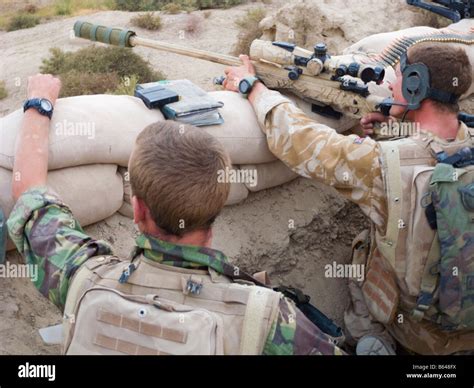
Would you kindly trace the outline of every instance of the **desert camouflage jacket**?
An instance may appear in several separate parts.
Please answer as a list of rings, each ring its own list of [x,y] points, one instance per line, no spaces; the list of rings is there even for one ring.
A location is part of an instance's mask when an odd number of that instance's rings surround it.
[[[334,187],[345,197],[358,205],[364,213],[372,222],[381,235],[385,234],[388,215],[387,196],[384,189],[380,145],[371,138],[361,138],[355,135],[346,136],[337,133],[334,129],[316,122],[278,92],[268,90],[259,95],[254,105],[260,126],[266,134],[269,148],[274,155],[297,173],[305,177],[317,180]],[[421,354],[448,354],[471,348],[473,331],[461,334],[457,332],[449,333],[440,330],[437,326],[426,320],[420,322],[413,320],[408,315],[403,325],[393,324],[389,327],[390,333],[407,348]],[[469,131],[465,124],[461,123],[455,141],[464,141],[470,136]]]
[[[60,198],[45,187],[38,187],[25,192],[18,200],[8,220],[10,236],[27,263],[38,266],[38,276],[35,285],[40,292],[60,308],[64,309],[71,279],[79,267],[91,257],[103,255],[113,255],[112,248],[104,241],[93,239],[85,233],[71,212],[68,206],[63,203]],[[264,354],[273,355],[316,354],[342,354],[341,350],[333,345],[328,337],[302,314],[291,301],[283,297],[280,302],[280,311],[272,326],[264,348]],[[228,258],[221,252],[208,248],[171,244],[146,235],[141,235],[137,238],[135,250],[140,250],[146,258],[163,264],[193,269],[211,267],[222,274]]]
[[[267,135],[268,146],[274,155],[301,176],[317,180],[334,187],[345,197],[360,206],[365,215],[372,221],[383,235],[387,220],[387,198],[384,189],[380,159],[380,149],[376,141],[369,137],[363,138],[353,135],[348,136],[339,134],[333,129],[325,125],[315,122],[289,100],[283,96],[279,92],[268,90],[259,95],[254,105],[259,123]],[[464,140],[469,134],[465,125],[461,123],[456,140]]]

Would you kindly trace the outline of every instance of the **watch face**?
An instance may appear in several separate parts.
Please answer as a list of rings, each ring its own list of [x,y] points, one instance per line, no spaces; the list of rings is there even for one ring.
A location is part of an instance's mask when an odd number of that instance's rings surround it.
[[[250,83],[246,80],[245,79],[241,81],[239,85],[239,91],[243,94],[248,94],[248,93],[251,88],[251,87]]]
[[[42,99],[41,102],[41,108],[47,112],[50,112],[52,110],[52,106],[50,102],[48,100]]]

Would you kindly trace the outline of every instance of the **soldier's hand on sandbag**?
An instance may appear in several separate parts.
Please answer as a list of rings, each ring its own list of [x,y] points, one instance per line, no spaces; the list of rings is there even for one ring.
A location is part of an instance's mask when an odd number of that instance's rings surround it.
[[[374,128],[376,123],[389,123],[393,121],[393,117],[388,117],[379,112],[372,112],[374,113],[370,113],[363,117],[360,121],[361,128],[365,136],[368,136],[373,134],[374,132]]]
[[[223,87],[227,90],[231,91],[238,92],[239,81],[246,77],[251,76],[255,76],[256,72],[254,67],[247,55],[240,55],[239,57],[243,64],[238,67],[229,67],[225,69],[226,78],[223,83]]]
[[[28,86],[27,91],[28,99],[35,98],[44,98],[50,101],[54,105],[59,95],[61,87],[61,83],[60,79],[53,76],[49,74],[36,74],[38,75],[28,77]]]

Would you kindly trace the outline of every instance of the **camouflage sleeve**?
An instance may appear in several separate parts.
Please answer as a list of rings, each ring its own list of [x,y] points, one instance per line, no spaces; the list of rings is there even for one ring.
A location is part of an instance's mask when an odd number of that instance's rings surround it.
[[[329,337],[325,334],[308,319],[294,304],[294,303],[286,298],[280,299],[279,312],[272,326],[266,341],[263,353],[265,355],[341,355],[345,353],[332,343]]]
[[[38,266],[38,276],[34,284],[42,294],[63,310],[65,305],[70,280],[80,266],[91,257],[99,255],[111,254],[111,248],[106,242],[94,240],[85,233],[67,206],[59,198],[45,187],[38,187],[25,192],[18,200],[7,222],[10,236],[27,264]]]
[[[383,186],[380,158],[380,150],[376,142],[370,138],[361,138],[355,135],[346,136],[338,134],[334,129],[318,123],[308,117],[290,101],[278,92],[269,90],[264,92],[255,100],[254,107],[259,122],[266,134],[269,148],[273,154],[297,173],[302,176],[320,181],[337,189],[340,193],[353,202],[359,205],[363,212],[378,226],[383,226],[386,212],[386,201]]]

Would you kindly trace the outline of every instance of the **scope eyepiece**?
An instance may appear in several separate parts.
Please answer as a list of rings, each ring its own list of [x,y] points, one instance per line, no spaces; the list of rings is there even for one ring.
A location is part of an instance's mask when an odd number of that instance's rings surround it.
[[[376,84],[380,84],[383,80],[385,76],[385,69],[382,69],[384,68],[378,66],[374,67],[368,66],[363,69],[360,73],[360,77],[364,83],[367,83],[372,81],[378,83]]]
[[[373,81],[379,84],[383,81],[385,74],[385,69],[378,66],[374,67],[370,66],[363,66],[355,62],[348,65],[339,65],[335,70],[336,79],[347,75],[355,78],[359,78],[366,84]]]

